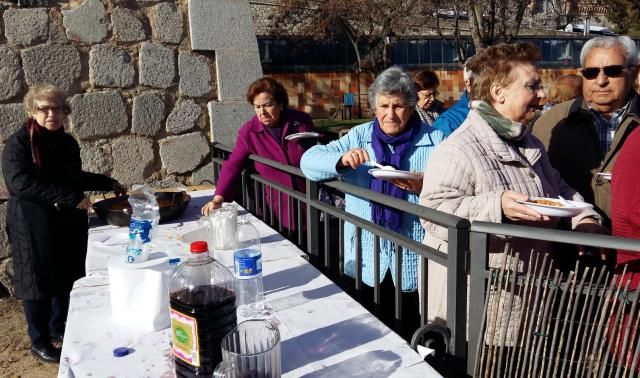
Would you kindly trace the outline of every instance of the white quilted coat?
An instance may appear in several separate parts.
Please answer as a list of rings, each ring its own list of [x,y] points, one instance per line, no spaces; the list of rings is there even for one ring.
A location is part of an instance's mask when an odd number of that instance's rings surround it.
[[[476,111],[471,110],[461,127],[437,147],[430,157],[425,171],[423,188],[420,197],[421,205],[468,219],[502,223],[501,197],[504,191],[511,190],[534,196],[555,197],[561,194],[564,198],[582,201],[581,195],[567,185],[551,165],[541,141],[529,134],[516,146],[501,139]],[[446,323],[446,269],[430,261],[428,273],[428,320],[438,323]],[[505,245],[519,253],[522,260],[519,271],[526,268],[531,251],[548,252],[549,245],[545,242],[514,238],[509,239],[493,237],[490,243],[489,266],[498,268],[503,261]],[[447,232],[445,228],[423,221],[426,233],[424,243],[443,252],[447,253]],[[508,329],[516,327],[522,302],[514,297],[514,311]],[[572,219],[573,227],[583,218],[589,216],[598,217],[594,210],[588,210]],[[559,219],[553,219],[543,227],[555,228]],[[508,340],[515,335],[508,335]]]

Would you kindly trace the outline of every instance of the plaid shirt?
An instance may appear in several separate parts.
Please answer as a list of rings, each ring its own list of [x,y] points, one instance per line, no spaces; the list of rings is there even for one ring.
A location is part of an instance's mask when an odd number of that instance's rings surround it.
[[[611,113],[609,120],[603,116],[597,111],[590,107],[589,110],[592,115],[593,121],[599,136],[599,142],[603,159],[609,149],[616,131],[618,127],[626,115],[628,109],[629,109],[630,101],[625,106]]]

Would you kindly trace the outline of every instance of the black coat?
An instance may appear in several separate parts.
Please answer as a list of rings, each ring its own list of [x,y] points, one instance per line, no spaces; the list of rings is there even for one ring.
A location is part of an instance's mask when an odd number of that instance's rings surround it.
[[[2,168],[9,195],[7,218],[7,229],[13,257],[15,290],[18,298],[30,300],[41,300],[56,295],[69,293],[74,281],[84,276],[88,229],[88,220],[86,211],[75,208],[84,196],[84,190],[111,190],[115,181],[105,176],[82,171],[79,145],[71,135],[64,133],[54,133],[44,130],[39,142],[42,167],[38,168],[33,162],[30,140],[25,125],[7,140],[2,157]]]

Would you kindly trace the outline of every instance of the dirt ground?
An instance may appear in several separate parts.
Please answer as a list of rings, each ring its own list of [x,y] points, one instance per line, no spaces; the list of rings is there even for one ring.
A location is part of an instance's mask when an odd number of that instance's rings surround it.
[[[31,355],[30,350],[30,344],[20,300],[5,296],[0,299],[0,323],[2,327],[0,334],[0,376],[5,377],[56,377],[58,369],[58,364],[46,364],[41,362]]]

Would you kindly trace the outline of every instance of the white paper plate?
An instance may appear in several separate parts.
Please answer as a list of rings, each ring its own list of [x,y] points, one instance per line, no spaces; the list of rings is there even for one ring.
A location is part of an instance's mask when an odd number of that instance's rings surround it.
[[[609,181],[611,181],[612,177],[612,173],[602,172],[597,173],[597,175],[601,177],[603,179]]]
[[[305,138],[319,138],[320,134],[316,132],[299,132],[301,133],[297,133],[291,134],[285,137],[286,140],[293,140]]]
[[[371,169],[367,172],[374,177],[384,179],[421,179],[424,175],[421,173],[408,171],[398,170],[373,169]]]
[[[563,204],[561,200],[556,198],[536,197],[530,197],[530,201],[539,200],[548,200],[558,204],[560,206],[547,205],[518,200],[516,202],[523,204],[543,215],[554,217],[571,217],[579,215],[583,210],[594,207],[590,203],[566,200],[566,202],[574,206],[571,207]]]

